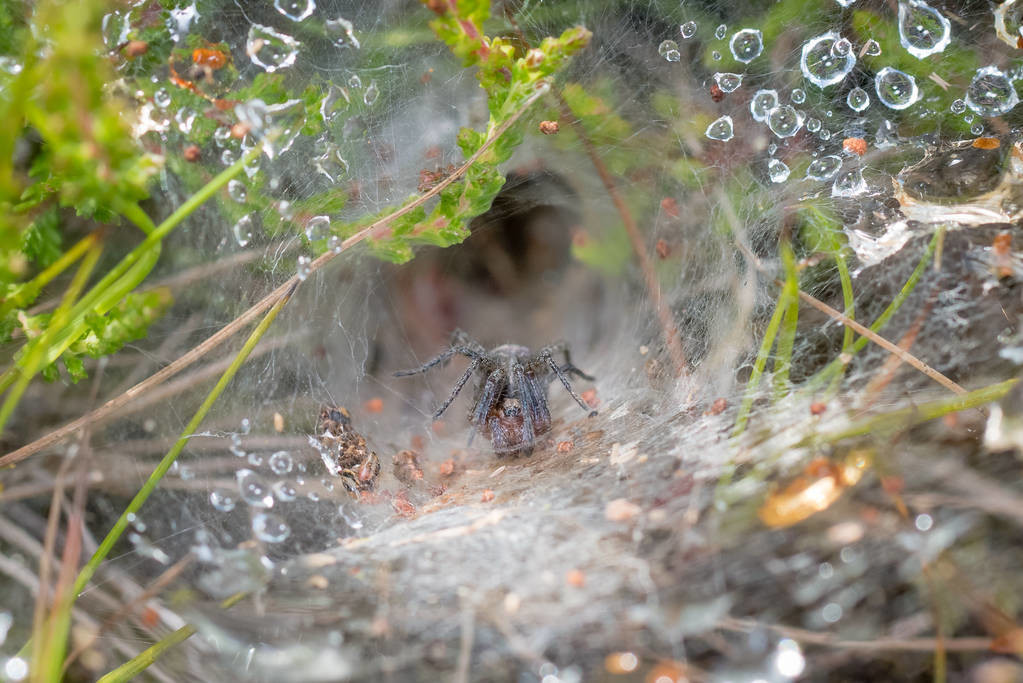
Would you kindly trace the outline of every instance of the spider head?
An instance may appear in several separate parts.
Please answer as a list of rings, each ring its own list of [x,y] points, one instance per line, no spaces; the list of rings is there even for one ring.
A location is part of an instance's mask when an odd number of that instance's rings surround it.
[[[522,414],[522,405],[520,400],[516,398],[504,398],[500,410],[502,417],[509,418],[520,417]]]

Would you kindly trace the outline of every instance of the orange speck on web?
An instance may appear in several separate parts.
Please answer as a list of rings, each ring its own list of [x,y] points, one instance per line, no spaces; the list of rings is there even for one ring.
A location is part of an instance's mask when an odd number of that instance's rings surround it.
[[[843,148],[846,152],[860,156],[866,153],[867,149],[867,142],[862,138],[857,138],[852,137],[844,139],[843,143]]]
[[[982,137],[974,139],[972,146],[979,149],[988,150],[996,149],[1000,147],[1000,141],[998,138],[988,137]]]
[[[370,413],[382,413],[384,406],[383,400],[377,396],[368,400],[364,404],[364,409]]]
[[[482,493],[480,498],[481,502],[490,502],[494,500],[495,494],[493,490],[489,489],[485,489]]]
[[[568,585],[575,587],[583,587],[585,583],[585,575],[580,569],[571,569],[566,574],[565,580]]]

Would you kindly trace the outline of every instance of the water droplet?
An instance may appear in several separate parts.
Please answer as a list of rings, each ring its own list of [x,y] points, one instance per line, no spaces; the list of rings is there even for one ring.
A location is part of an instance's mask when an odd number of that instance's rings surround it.
[[[274,493],[278,500],[285,502],[293,501],[297,496],[297,492],[293,485],[288,480],[283,480],[274,484],[273,489]]]
[[[330,182],[337,182],[338,179],[348,173],[349,167],[348,163],[341,154],[340,149],[332,143],[327,143],[324,154],[314,158],[314,165],[318,172],[322,173]]]
[[[832,189],[832,197],[852,197],[864,194],[868,188],[866,182],[863,177],[861,169],[859,167],[840,172],[834,183]]]
[[[862,49],[862,54],[870,56],[879,56],[883,53],[880,44],[874,39],[868,39],[863,48]]]
[[[841,38],[833,43],[832,50],[836,57],[844,57],[852,51],[852,46],[849,40],[845,38]]]
[[[878,72],[875,77],[875,89],[879,100],[887,107],[897,110],[906,109],[919,99],[919,92],[913,76],[890,67],[885,67]]]
[[[966,113],[963,117],[963,121],[968,124],[973,122],[975,116],[971,113]]]
[[[228,195],[235,201],[241,203],[245,202],[247,198],[247,191],[245,186],[241,181],[235,180],[231,180],[228,184]]]
[[[722,57],[721,53],[719,51],[715,50],[711,53],[712,60],[716,61],[720,61]]]
[[[23,65],[14,58],[5,56],[0,56],[0,70],[9,75],[17,75],[22,71]]]
[[[831,31],[815,37],[804,44],[801,51],[801,69],[804,77],[812,83],[822,88],[840,82],[852,69],[856,61],[855,54],[851,50],[843,55],[837,55],[834,50],[834,46],[841,38],[838,33]]]
[[[769,156],[773,156],[777,151],[778,148],[776,143],[773,143],[769,144],[766,151]]]
[[[895,126],[891,121],[886,119],[879,124],[875,136],[875,146],[878,148],[884,148],[891,147],[898,144],[899,138]]]
[[[293,461],[292,457],[288,451],[277,451],[270,456],[269,461],[270,468],[275,474],[282,475],[290,473],[293,467]]]
[[[336,254],[342,252],[342,240],[336,235],[331,235],[328,239],[327,246],[329,250]]]
[[[806,96],[805,92],[801,89],[796,88],[791,93],[791,101],[797,104],[801,104],[805,102]]]
[[[828,141],[831,137],[831,132],[827,129],[821,129],[817,136],[823,141]]]
[[[680,59],[680,54],[677,43],[671,40],[665,40],[658,46],[658,52],[661,57],[670,62],[678,62]]]
[[[11,681],[21,681],[28,677],[29,671],[29,665],[27,659],[15,656],[8,659],[4,664],[3,673],[5,678]]]
[[[363,101],[366,106],[372,106],[379,97],[379,90],[375,80],[369,84],[369,85],[364,92],[363,97]]]
[[[802,117],[794,108],[789,105],[782,105],[771,110],[768,115],[767,122],[768,127],[779,137],[784,138],[793,136],[802,126],[803,122]]]
[[[950,21],[939,12],[921,0],[904,0],[899,4],[898,23],[901,45],[912,55],[921,59],[929,55],[943,51],[950,42]]]
[[[225,488],[217,488],[210,492],[209,500],[212,506],[216,509],[224,512],[228,512],[234,509],[236,504],[236,500],[234,492]]]
[[[309,256],[305,255],[300,255],[297,260],[296,271],[296,275],[300,281],[304,281],[308,276],[310,272],[310,265],[311,261]]]
[[[264,481],[254,472],[248,469],[241,469],[236,472],[236,478],[241,498],[247,503],[253,507],[260,508],[271,508],[273,505],[273,497]]]
[[[846,8],[852,5],[856,0],[836,0],[841,7]]]
[[[688,39],[692,37],[696,32],[698,27],[696,21],[687,21],[680,26],[680,33],[683,39]]]
[[[248,455],[247,460],[251,465],[256,466],[260,466],[263,461],[263,456],[256,452],[250,452]]]
[[[808,131],[814,133],[820,130],[822,124],[820,120],[816,118],[812,117],[807,119],[805,124]]]
[[[738,61],[744,63],[749,63],[763,52],[762,32],[757,29],[747,28],[736,32],[732,37],[730,41],[730,49],[734,58]]]
[[[870,99],[868,93],[861,88],[857,87],[851,90],[850,90],[847,96],[847,105],[853,110],[857,112],[862,112],[870,105]]]
[[[249,434],[251,430],[251,420],[246,417],[240,421],[239,429],[239,433],[243,435]]]
[[[362,82],[360,76],[357,74],[353,74],[348,80],[348,87],[352,89],[358,89],[362,88]]]
[[[253,63],[268,72],[272,72],[289,67],[294,64],[300,43],[290,36],[277,31],[269,27],[253,24],[250,28],[246,45],[246,52]]]
[[[259,513],[253,517],[252,524],[252,531],[259,540],[269,543],[276,543],[284,541],[290,534],[290,528],[284,520],[275,514],[271,513]]]
[[[325,21],[325,26],[332,37],[332,41],[336,47],[346,47],[350,46],[357,49],[361,46],[358,40],[354,35],[354,28],[352,22],[342,17],[335,19]]]
[[[274,6],[281,14],[294,21],[299,22],[309,17],[314,11],[316,6],[314,0],[275,0]]]
[[[225,149],[222,153],[220,158],[223,165],[228,166],[232,165],[236,160],[236,155],[234,151],[230,149]]]
[[[222,147],[229,142],[231,136],[229,127],[219,127],[214,132],[213,137],[217,146]]]
[[[812,161],[807,168],[806,178],[811,180],[824,181],[831,179],[838,171],[842,164],[841,158],[836,155],[827,155]]]
[[[709,125],[705,133],[708,138],[721,141],[729,141],[734,135],[733,124],[731,116],[726,115],[719,118]]]
[[[186,134],[190,132],[197,115],[195,111],[192,109],[186,107],[178,110],[175,116],[175,120],[178,126],[179,131]]]
[[[778,96],[777,91],[770,89],[763,89],[756,92],[750,102],[750,109],[752,117],[756,121],[762,121],[766,120],[768,113],[778,105]]]
[[[963,114],[966,110],[966,102],[962,99],[956,99],[951,103],[950,108],[951,112],[958,115]]]
[[[965,104],[978,115],[988,117],[1004,115],[1018,104],[1019,98],[1014,85],[1007,75],[994,66],[987,66],[978,70],[967,89],[965,100]]]
[[[777,159],[771,159],[768,163],[768,172],[770,180],[775,183],[782,183],[789,177],[790,171],[789,167],[783,162]]]
[[[719,88],[724,92],[732,92],[741,86],[742,80],[742,75],[734,73],[719,73],[714,74],[714,79]]]
[[[261,133],[266,126],[269,116],[268,108],[264,101],[258,98],[243,102],[238,103],[235,107],[235,113],[240,122],[244,123],[254,132]]]
[[[977,136],[981,135],[984,131],[984,126],[981,122],[977,122],[971,126],[970,130],[972,134]]]
[[[253,221],[252,214],[244,216],[237,221],[232,229],[235,240],[239,246],[244,247],[251,241],[253,230]]]
[[[325,122],[333,121],[341,111],[346,110],[350,102],[347,91],[334,85],[331,85],[321,103],[320,110],[321,116]]]
[[[275,204],[275,208],[280,217],[286,220],[292,219],[294,215],[294,209],[290,201],[285,200],[281,200]]]
[[[715,30],[715,38],[719,39],[724,39],[726,35],[727,31],[727,26],[724,24],[720,24]]]
[[[329,217],[321,215],[313,217],[306,223],[305,230],[305,235],[310,242],[315,242],[325,238],[329,230],[330,221]]]
[[[171,94],[165,89],[161,88],[154,93],[153,100],[157,107],[164,109],[170,106],[172,102]]]

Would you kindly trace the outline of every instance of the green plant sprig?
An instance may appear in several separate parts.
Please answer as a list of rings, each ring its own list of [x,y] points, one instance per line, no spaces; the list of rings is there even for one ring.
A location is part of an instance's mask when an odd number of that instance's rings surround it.
[[[418,207],[393,221],[388,229],[369,241],[371,250],[380,258],[397,263],[411,260],[415,244],[448,246],[462,242],[469,234],[469,221],[489,209],[505,180],[498,166],[508,160],[523,138],[522,133],[512,129],[495,138],[495,132],[521,113],[524,104],[539,91],[545,90],[551,77],[566,64],[570,56],[588,44],[591,34],[583,27],[570,28],[557,38],[549,37],[521,56],[516,56],[516,47],[505,39],[487,37],[481,24],[489,17],[490,3],[486,0],[464,0],[456,3],[445,0],[423,0],[438,16],[429,24],[435,33],[467,67],[477,67],[477,79],[486,93],[490,117],[485,131],[462,128],[457,141],[466,159],[474,158],[489,140],[493,141],[485,153],[478,155],[461,179],[446,186],[431,211]],[[346,239],[381,216],[394,213],[393,207],[359,222],[334,228],[336,233]]]

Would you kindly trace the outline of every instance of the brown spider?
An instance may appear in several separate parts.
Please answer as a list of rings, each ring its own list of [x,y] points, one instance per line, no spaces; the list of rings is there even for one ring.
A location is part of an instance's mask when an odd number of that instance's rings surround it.
[[[380,470],[380,463],[376,454],[368,448],[365,439],[352,428],[350,415],[346,408],[335,406],[329,406],[322,409],[319,418],[316,437],[310,437],[310,443],[318,450],[327,469],[333,475],[339,477],[346,490],[355,495],[362,491],[371,491]]]
[[[439,365],[444,367],[455,354],[470,358],[470,365],[455,385],[450,395],[434,414],[435,420],[445,411],[474,373],[479,374],[472,405],[468,418],[473,427],[469,443],[478,429],[490,438],[496,454],[528,455],[532,452],[536,438],[551,429],[551,417],[548,404],[549,385],[556,376],[568,392],[590,416],[596,415],[572,388],[568,378],[569,374],[591,381],[595,379],[573,365],[566,344],[560,343],[544,347],[534,354],[527,347],[509,344],[498,346],[488,351],[461,331],[456,329],[448,349],[418,368],[394,373],[399,377],[424,373]],[[552,356],[559,352],[564,354],[564,365],[559,365]]]

